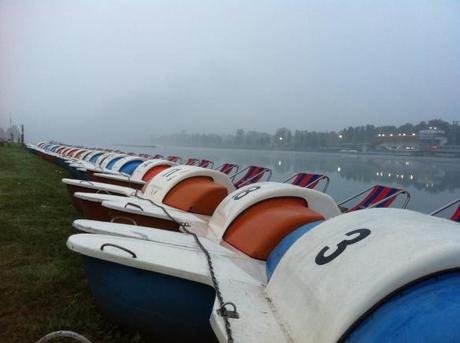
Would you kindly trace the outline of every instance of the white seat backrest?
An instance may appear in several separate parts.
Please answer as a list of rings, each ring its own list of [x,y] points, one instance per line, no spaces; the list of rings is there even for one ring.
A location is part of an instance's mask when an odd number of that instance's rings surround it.
[[[192,177],[206,176],[211,177],[213,181],[226,187],[229,194],[234,190],[234,186],[228,176],[218,171],[199,167],[181,165],[179,166],[171,167],[161,172],[151,179],[144,190],[144,196],[158,203],[162,203],[164,198],[172,188],[181,182]]]
[[[219,204],[209,222],[209,228],[216,238],[221,239],[229,225],[245,210],[255,204],[267,199],[281,197],[297,197],[305,199],[308,203],[308,207],[323,215],[327,220],[341,213],[335,202],[329,195],[313,190],[278,182],[260,182],[245,186],[237,190],[230,194]]]
[[[146,173],[150,171],[151,169],[161,165],[166,165],[173,166],[177,165],[177,163],[165,160],[159,159],[151,159],[145,161],[136,168],[132,175],[132,179],[135,180],[142,180]]]

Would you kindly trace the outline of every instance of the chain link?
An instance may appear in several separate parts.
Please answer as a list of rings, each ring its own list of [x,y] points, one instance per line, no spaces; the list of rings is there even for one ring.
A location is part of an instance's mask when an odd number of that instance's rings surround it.
[[[234,341],[232,335],[231,326],[227,312],[226,305],[229,304],[225,302],[219,286],[219,283],[216,277],[212,260],[211,256],[209,252],[204,246],[200,240],[197,234],[187,229],[188,226],[191,226],[187,223],[177,221],[164,207],[156,203],[150,199],[144,198],[139,196],[137,190],[135,196],[140,199],[148,201],[153,205],[159,208],[175,223],[179,226],[179,231],[189,234],[193,236],[195,241],[204,254],[207,260],[208,267],[219,304],[220,308],[220,312],[224,321],[227,338],[227,343],[233,343]],[[233,312],[237,313],[236,306],[232,303],[231,303],[236,311]]]

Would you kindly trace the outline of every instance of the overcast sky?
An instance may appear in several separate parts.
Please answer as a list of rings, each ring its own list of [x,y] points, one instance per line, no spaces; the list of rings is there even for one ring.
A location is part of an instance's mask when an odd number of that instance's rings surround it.
[[[238,128],[272,131],[279,127],[308,130],[336,130],[350,125],[373,124],[400,124],[435,118],[460,121],[460,0],[360,0],[338,1],[198,0],[130,1],[104,0],[0,0],[0,126],[7,124],[10,116],[15,123],[25,123],[27,140],[56,139],[71,143],[144,143],[150,134],[180,131],[228,133]]]

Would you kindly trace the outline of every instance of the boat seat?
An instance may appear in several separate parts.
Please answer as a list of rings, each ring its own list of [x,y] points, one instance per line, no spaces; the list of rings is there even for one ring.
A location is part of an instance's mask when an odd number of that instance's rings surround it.
[[[254,205],[247,209],[233,221],[224,234],[223,239],[229,244],[251,257],[258,259],[266,260],[277,244],[289,233],[303,225],[317,221],[324,220],[323,216],[310,208],[304,199],[293,197],[281,197],[265,200]]]
[[[205,215],[212,215],[214,211],[219,204],[228,195],[228,191],[226,187],[215,182],[211,177],[199,176],[189,178],[177,184],[168,192],[164,198],[163,203],[174,208],[193,213]]]
[[[148,181],[152,179],[155,176],[164,170],[169,168],[171,166],[166,164],[164,165],[158,165],[152,168],[148,171],[146,172],[142,178],[142,180],[147,182]]]

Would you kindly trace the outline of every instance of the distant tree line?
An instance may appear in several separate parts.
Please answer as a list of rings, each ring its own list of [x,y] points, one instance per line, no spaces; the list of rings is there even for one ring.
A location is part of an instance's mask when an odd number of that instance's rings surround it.
[[[448,144],[460,144],[460,127],[457,122],[451,123],[439,119],[435,119],[427,122],[423,121],[415,125],[409,123],[399,126],[381,126],[367,125],[363,126],[349,127],[337,132],[336,131],[322,132],[303,130],[298,130],[292,131],[287,128],[280,128],[276,130],[274,134],[250,130],[237,129],[235,133],[226,135],[189,133],[184,130],[178,133],[152,137],[152,143],[184,146],[230,148],[259,149],[298,150],[329,149],[339,147],[346,144],[365,144],[374,145],[379,143],[378,134],[392,134],[405,133],[409,135],[431,127],[443,130],[448,140]]]

